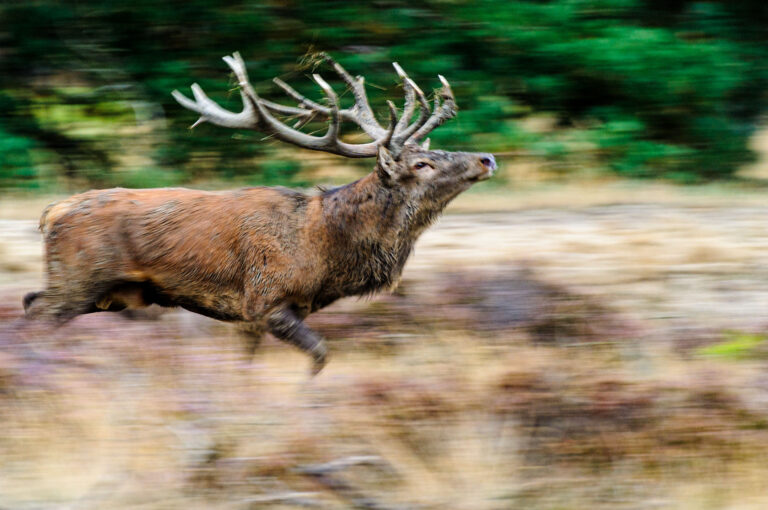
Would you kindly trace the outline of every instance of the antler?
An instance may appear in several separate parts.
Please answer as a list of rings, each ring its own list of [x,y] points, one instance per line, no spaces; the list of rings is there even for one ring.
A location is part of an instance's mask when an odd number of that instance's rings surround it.
[[[445,78],[439,76],[443,86],[436,95],[432,112],[422,90],[411,80],[397,63],[392,64],[402,80],[405,96],[403,114],[398,120],[396,108],[391,101],[387,101],[389,109],[389,125],[385,128],[379,124],[369,104],[365,90],[363,77],[353,77],[339,64],[327,55],[322,55],[352,91],[355,103],[351,108],[340,109],[337,95],[324,79],[317,74],[312,77],[323,91],[330,106],[325,106],[308,99],[277,77],[273,81],[298,103],[298,107],[282,105],[259,97],[251,85],[242,58],[236,51],[232,56],[222,57],[238,79],[244,109],[238,113],[226,110],[210,99],[196,83],[191,86],[194,100],[188,98],[176,90],[172,92],[173,97],[184,107],[198,113],[200,117],[191,127],[206,121],[223,127],[261,131],[283,141],[305,148],[356,158],[374,157],[381,144],[397,155],[406,143],[418,142],[439,125],[456,115],[457,109],[451,89]],[[374,141],[361,144],[348,144],[339,139],[340,121],[354,122]],[[315,118],[329,120],[328,131],[322,136],[314,136],[301,132],[297,128]],[[300,119],[293,128],[278,120],[273,114],[296,117]],[[419,118],[410,124],[417,101],[420,107]]]

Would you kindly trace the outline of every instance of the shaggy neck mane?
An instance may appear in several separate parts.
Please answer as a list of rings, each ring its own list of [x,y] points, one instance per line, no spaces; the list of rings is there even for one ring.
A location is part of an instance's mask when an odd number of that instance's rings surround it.
[[[420,197],[410,196],[403,188],[396,185],[392,187],[385,186],[375,171],[365,177],[349,184],[324,191],[321,196],[325,223],[330,229],[345,233],[347,237],[372,235],[378,239],[383,238],[392,240],[396,237],[402,241],[408,240],[413,241],[429,226],[434,222],[450,200],[439,203],[424,200]]]
[[[324,223],[334,250],[334,273],[341,276],[344,284],[337,290],[353,294],[367,294],[383,288],[389,288],[398,282],[403,267],[419,234],[431,223],[440,211],[421,211],[418,198],[409,196],[407,190],[398,186],[391,187],[385,186],[375,171],[367,176],[345,186],[326,191],[321,195]]]

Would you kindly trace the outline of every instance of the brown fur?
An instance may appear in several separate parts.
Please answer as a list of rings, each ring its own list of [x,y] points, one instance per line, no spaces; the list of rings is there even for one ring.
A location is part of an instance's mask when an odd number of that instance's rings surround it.
[[[264,329],[314,355],[317,370],[321,369],[326,352],[322,340],[302,324],[302,318],[344,296],[367,294],[395,286],[416,238],[432,222],[449,201],[475,181],[489,176],[496,167],[491,155],[429,151],[409,144],[396,161],[386,149],[381,149],[375,171],[359,181],[313,196],[282,188],[253,188],[216,192],[181,189],[116,189],[88,191],[47,207],[39,223],[45,240],[48,282],[45,290],[25,296],[26,316],[63,322],[81,314],[104,310],[113,311],[156,303],[165,306],[179,306],[220,320],[248,322],[254,337]]]

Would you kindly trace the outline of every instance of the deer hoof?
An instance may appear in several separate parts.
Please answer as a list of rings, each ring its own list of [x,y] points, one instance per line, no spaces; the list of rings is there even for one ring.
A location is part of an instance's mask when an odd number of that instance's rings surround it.
[[[326,363],[327,359],[327,350],[324,345],[319,347],[312,353],[313,357],[313,362],[311,370],[311,375],[314,376],[318,374],[324,367]]]

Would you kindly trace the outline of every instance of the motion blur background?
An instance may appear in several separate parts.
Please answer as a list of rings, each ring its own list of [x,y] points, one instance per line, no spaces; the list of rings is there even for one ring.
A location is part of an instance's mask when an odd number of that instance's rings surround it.
[[[760,509],[768,507],[768,200],[768,136],[763,125],[768,85],[768,5],[765,1],[611,0],[454,0],[357,2],[0,0],[0,508],[264,508],[649,509]],[[397,61],[426,92],[439,85],[436,74],[446,75],[454,89],[461,113],[432,134],[432,148],[495,152],[501,164],[499,175],[458,198],[438,225],[423,236],[395,294],[339,303],[308,320],[331,341],[331,362],[319,376],[309,381],[307,359],[270,339],[250,364],[243,359],[241,340],[230,326],[181,311],[86,315],[57,331],[34,330],[19,336],[4,332],[21,314],[21,295],[43,285],[42,247],[35,220],[47,202],[94,187],[287,185],[302,188],[348,182],[369,172],[372,163],[298,150],[251,132],[234,132],[204,124],[190,131],[195,116],[174,102],[169,92],[197,82],[218,102],[238,110],[240,94],[221,57],[234,51],[243,54],[254,87],[266,98],[291,104],[270,81],[278,76],[314,100],[323,97],[308,75],[320,71],[349,105],[350,94],[316,55],[326,50],[352,73],[364,75],[374,110],[384,113],[386,100],[403,97],[390,62]]]

